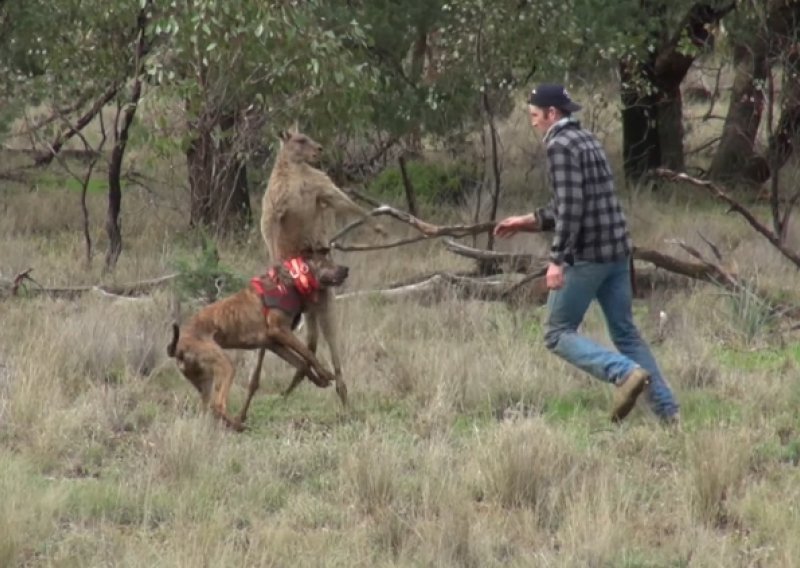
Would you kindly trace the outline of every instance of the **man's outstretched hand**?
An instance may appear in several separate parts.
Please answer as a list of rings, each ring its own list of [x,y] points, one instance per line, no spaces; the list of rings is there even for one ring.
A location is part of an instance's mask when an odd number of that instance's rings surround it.
[[[519,232],[536,232],[540,230],[534,214],[532,213],[525,215],[508,217],[497,223],[492,234],[500,238],[508,238],[513,236]]]

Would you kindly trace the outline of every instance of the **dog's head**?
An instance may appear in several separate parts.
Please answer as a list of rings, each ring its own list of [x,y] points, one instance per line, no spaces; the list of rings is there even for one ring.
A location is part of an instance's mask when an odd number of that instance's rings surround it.
[[[334,263],[330,255],[331,249],[328,247],[316,246],[305,251],[302,255],[322,287],[333,287],[340,286],[346,279],[349,273],[349,267]]]
[[[296,130],[293,131],[284,131],[280,133],[281,145],[280,155],[292,162],[315,164],[319,162],[323,146],[308,136]]]
[[[346,266],[335,264],[328,255],[316,253],[308,257],[299,257],[287,260],[273,267],[270,271],[283,285],[295,287],[303,296],[310,296],[319,289],[339,286],[346,280],[350,269]]]
[[[317,266],[312,269],[321,287],[325,288],[341,286],[349,275],[349,267],[335,264],[329,260],[328,263],[321,266]],[[313,260],[308,263],[313,264]]]

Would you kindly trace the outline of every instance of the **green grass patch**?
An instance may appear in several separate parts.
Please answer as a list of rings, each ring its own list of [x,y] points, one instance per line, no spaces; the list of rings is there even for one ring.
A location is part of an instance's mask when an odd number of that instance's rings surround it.
[[[756,448],[756,457],[761,461],[786,464],[795,466],[800,465],[800,439],[795,438],[783,443],[778,440],[771,440],[761,445]]]
[[[75,522],[98,522],[103,521],[125,526],[146,526],[155,527],[167,520],[170,514],[168,504],[144,492],[138,492],[126,486],[95,480],[88,480],[75,483],[67,498],[65,509],[66,519]]]
[[[584,419],[588,415],[600,410],[607,412],[609,408],[607,395],[601,388],[592,388],[590,389],[581,389],[572,391],[562,396],[550,400],[545,403],[544,414],[547,418],[554,421],[563,422],[571,421],[577,418]]]
[[[741,418],[741,409],[738,403],[707,392],[699,391],[689,391],[683,393],[680,399],[682,420],[685,424],[702,425],[725,423],[737,423]]]
[[[721,364],[729,368],[750,372],[757,371],[772,371],[779,370],[792,363],[800,364],[800,343],[792,343],[780,349],[739,350],[729,347],[721,347],[716,350],[716,355]]]
[[[50,172],[43,172],[38,178],[36,182],[39,189],[44,190],[61,190],[65,189],[72,192],[82,192],[82,182],[69,175]],[[105,194],[108,190],[108,180],[103,177],[92,177],[87,184],[87,194]],[[123,191],[125,190],[126,182],[121,182]]]
[[[319,430],[329,431],[333,427],[354,423],[358,424],[375,420],[384,425],[397,425],[410,424],[411,413],[407,402],[382,397],[378,398],[364,398],[351,396],[349,401],[351,406],[349,410],[343,410],[332,385],[322,393],[312,392],[303,392],[303,389],[318,388],[309,384],[300,386],[287,398],[277,395],[256,394],[252,402],[248,413],[247,424],[251,431],[257,436],[278,426],[292,425],[306,428],[310,431]],[[233,414],[237,414],[244,400],[245,393],[243,390],[238,396],[231,394],[229,409]]]
[[[484,412],[465,414],[460,414],[455,417],[452,426],[452,433],[454,437],[461,438],[470,436],[477,432],[486,432],[494,421],[491,413],[487,411]]]

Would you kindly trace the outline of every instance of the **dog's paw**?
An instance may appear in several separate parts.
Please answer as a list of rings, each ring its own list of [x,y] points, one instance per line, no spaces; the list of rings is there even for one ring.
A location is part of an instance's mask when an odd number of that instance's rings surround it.
[[[230,421],[228,425],[233,430],[237,432],[243,432],[247,430],[247,426],[241,421],[237,418]]]
[[[317,377],[317,380],[313,381],[316,386],[320,388],[329,388],[334,382],[333,378],[328,378],[324,376],[320,377]]]

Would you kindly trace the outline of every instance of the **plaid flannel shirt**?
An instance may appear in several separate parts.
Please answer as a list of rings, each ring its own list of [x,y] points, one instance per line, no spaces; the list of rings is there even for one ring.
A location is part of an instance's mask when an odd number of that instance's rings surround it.
[[[535,214],[542,230],[552,230],[555,234],[551,245],[550,260],[557,264],[572,263],[576,260],[595,262],[608,262],[623,259],[631,253],[632,245],[625,216],[614,191],[613,174],[605,153],[596,137],[590,132],[582,128],[575,118],[565,118],[553,125],[545,136],[550,181],[553,195],[547,207],[536,210]]]

